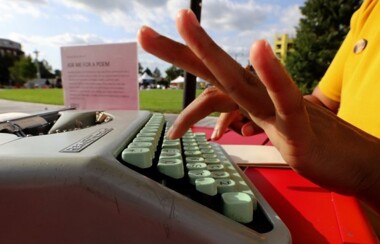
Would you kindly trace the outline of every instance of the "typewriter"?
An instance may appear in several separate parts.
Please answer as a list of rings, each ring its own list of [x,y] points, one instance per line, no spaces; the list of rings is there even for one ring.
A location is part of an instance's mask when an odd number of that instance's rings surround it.
[[[63,110],[38,113],[0,122],[0,242],[9,243],[179,243],[291,243],[291,235],[285,225],[251,182],[218,144],[208,141],[204,134],[188,131],[181,139],[171,140],[165,136],[170,124],[164,115],[145,111],[80,111],[63,108]]]

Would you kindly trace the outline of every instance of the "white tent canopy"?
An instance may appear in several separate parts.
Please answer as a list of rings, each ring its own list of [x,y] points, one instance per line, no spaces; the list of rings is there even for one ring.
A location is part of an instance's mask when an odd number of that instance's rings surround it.
[[[180,76],[178,76],[178,77],[171,81],[170,83],[175,84],[184,83],[185,81],[184,77]],[[201,79],[198,77],[197,77],[196,81],[197,83],[201,82],[205,82],[205,81]]]
[[[178,77],[170,82],[170,83],[175,84],[184,83],[184,77],[180,76],[178,76]]]
[[[145,73],[138,78],[140,84],[141,83],[144,81],[151,81],[155,79],[146,73]]]

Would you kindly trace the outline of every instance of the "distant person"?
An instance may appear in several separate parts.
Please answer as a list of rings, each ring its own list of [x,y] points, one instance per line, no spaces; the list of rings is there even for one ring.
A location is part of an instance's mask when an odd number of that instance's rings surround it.
[[[62,88],[62,79],[60,78],[56,78],[56,87],[58,88]]]
[[[51,84],[49,80],[47,79],[46,78],[45,84],[46,88],[50,88]]]

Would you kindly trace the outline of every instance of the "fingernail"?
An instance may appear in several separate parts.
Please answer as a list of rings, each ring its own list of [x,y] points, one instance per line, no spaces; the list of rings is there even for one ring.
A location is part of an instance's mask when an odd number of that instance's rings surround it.
[[[170,139],[173,132],[173,126],[172,126],[168,129],[167,134],[167,135]]]
[[[197,26],[199,26],[199,23],[195,15],[192,10],[188,9],[180,11],[177,15],[177,18],[181,18],[182,15],[187,15],[188,17],[188,19],[192,25]]]
[[[145,33],[143,34],[149,37],[154,38],[158,36],[159,36],[159,34],[151,28],[147,26],[143,26],[139,29],[138,34],[139,36],[141,33]]]
[[[242,131],[243,136],[249,136],[254,135],[255,131],[253,126],[250,124],[243,126]]]
[[[215,128],[211,136],[212,141],[213,140],[217,140],[220,133],[219,129],[217,128]]]

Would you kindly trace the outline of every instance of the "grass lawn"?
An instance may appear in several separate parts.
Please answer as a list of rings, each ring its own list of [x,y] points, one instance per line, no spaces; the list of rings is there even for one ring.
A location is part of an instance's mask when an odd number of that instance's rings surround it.
[[[178,113],[182,110],[183,96],[183,90],[168,90],[140,90],[140,110],[147,110],[155,112],[168,113]],[[47,104],[60,105],[64,105],[63,98],[63,89],[58,89],[4,89],[0,90],[0,99],[5,99],[9,100],[18,101]],[[203,91],[201,90],[197,90],[197,96]]]

